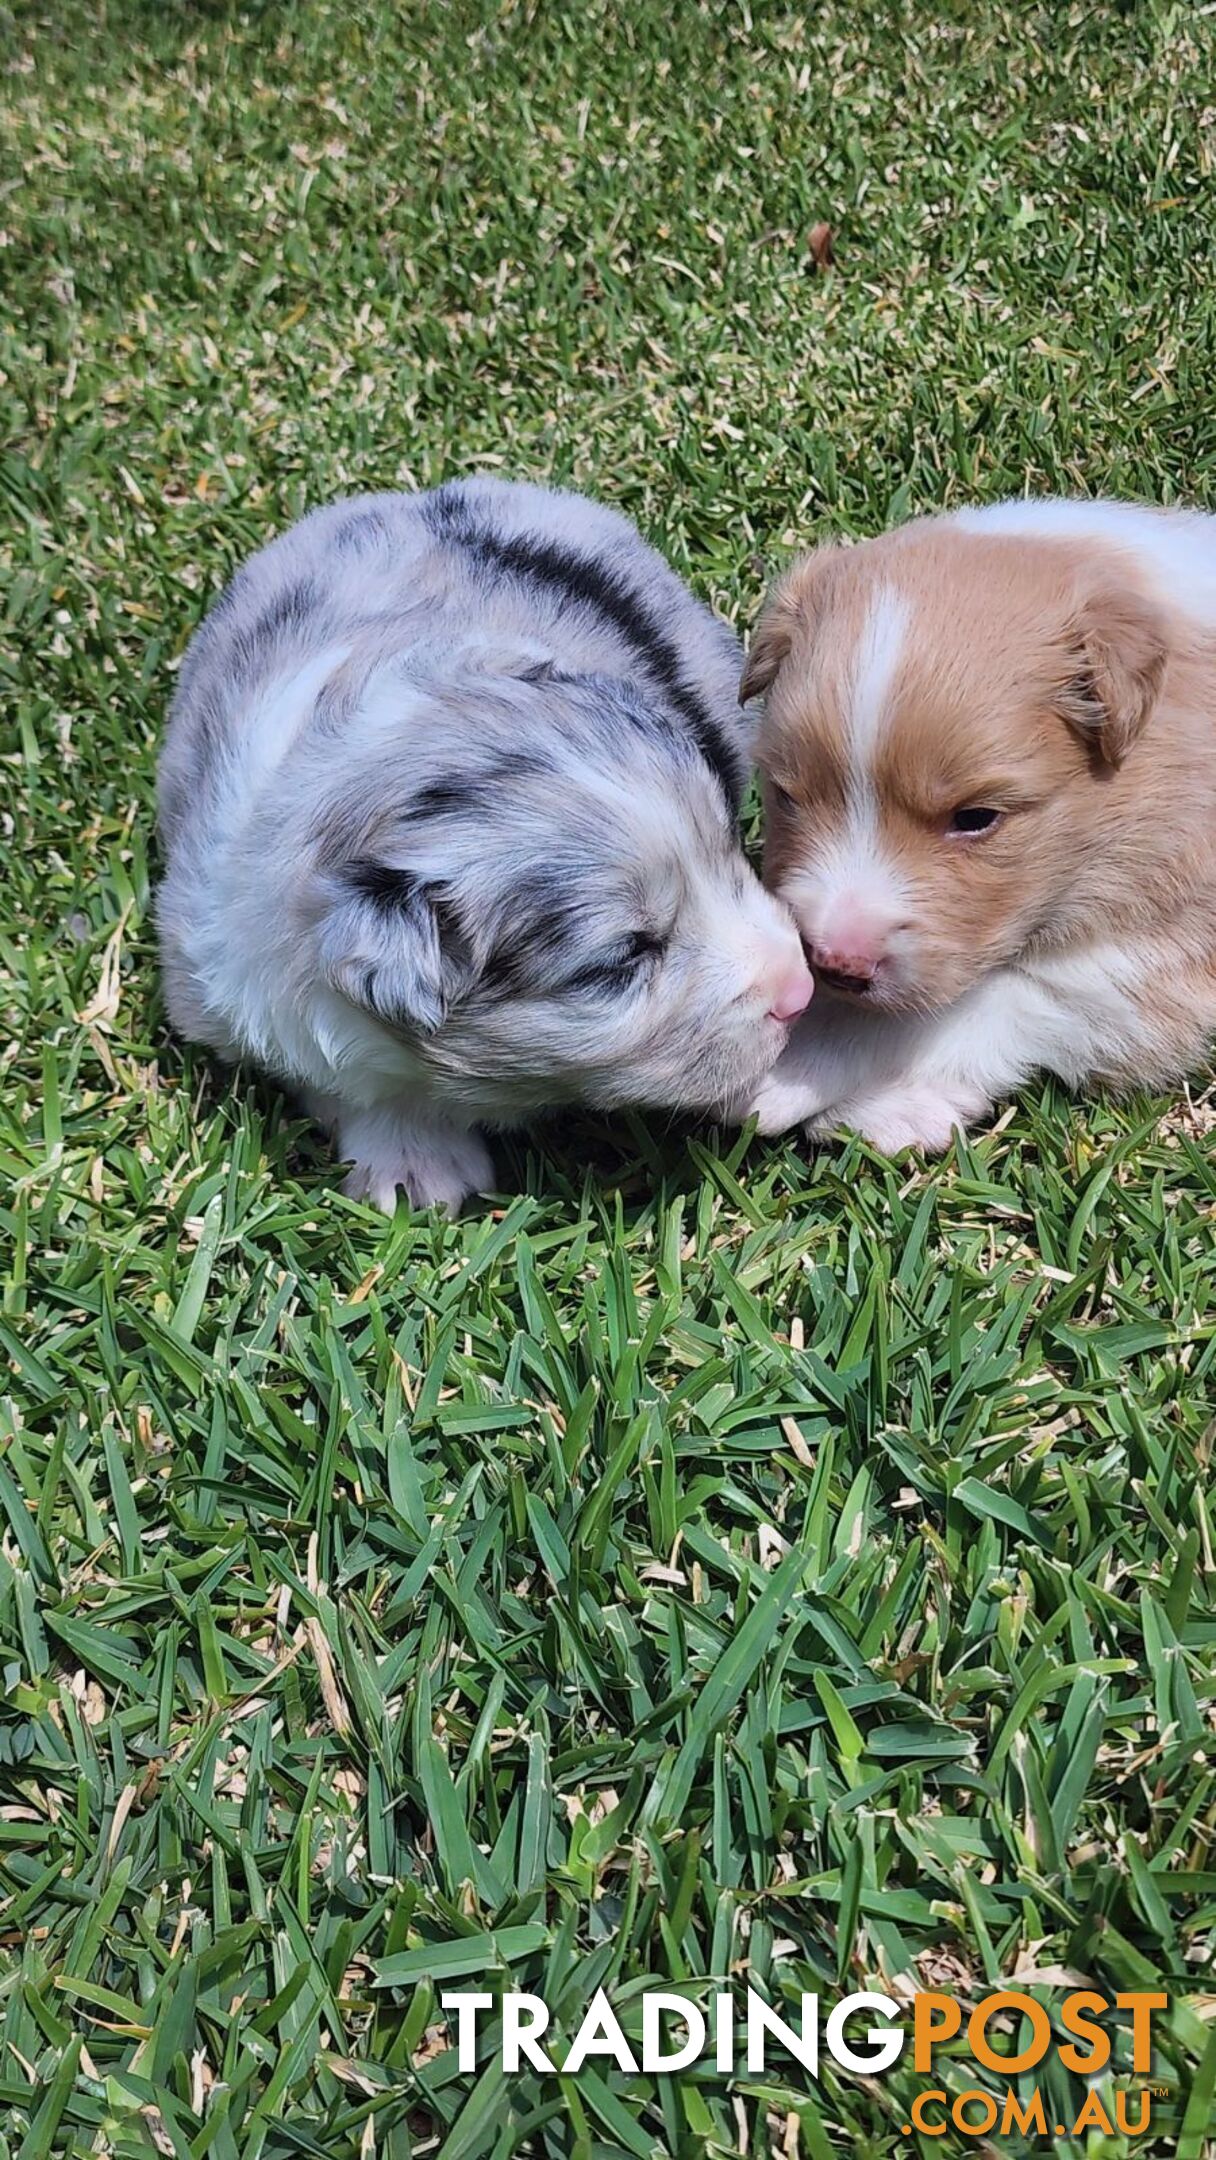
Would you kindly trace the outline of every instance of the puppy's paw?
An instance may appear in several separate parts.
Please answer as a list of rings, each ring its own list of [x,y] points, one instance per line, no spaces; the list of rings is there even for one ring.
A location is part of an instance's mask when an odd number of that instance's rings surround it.
[[[471,1194],[494,1190],[493,1162],[486,1146],[475,1132],[421,1127],[388,1112],[346,1113],[340,1127],[340,1147],[353,1166],[341,1188],[351,1197],[367,1200],[389,1215],[393,1213],[400,1190],[414,1207],[441,1207],[453,1218]]]
[[[741,1123],[753,1115],[756,1119],[758,1132],[765,1136],[775,1136],[819,1117],[824,1108],[823,1096],[804,1079],[783,1077],[778,1066],[763,1080],[750,1101],[739,1113]]]
[[[926,1081],[893,1086],[853,1103],[842,1120],[884,1154],[894,1156],[915,1148],[931,1154],[945,1152],[958,1129],[964,1129],[987,1108],[983,1095],[952,1082],[947,1088]]]

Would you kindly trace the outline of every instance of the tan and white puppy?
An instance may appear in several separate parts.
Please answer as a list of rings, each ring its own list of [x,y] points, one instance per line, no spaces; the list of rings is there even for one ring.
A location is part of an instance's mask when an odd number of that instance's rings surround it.
[[[922,520],[854,548],[826,547],[797,563],[776,588],[752,643],[740,696],[766,695],[758,746],[767,819],[765,881],[793,907],[819,985],[824,988],[749,1105],[764,1131],[852,1126],[885,1151],[940,1147],[1038,1069],[1074,1084],[1165,1086],[1201,1061],[1216,1030],[1216,518],[1109,502],[1022,501]]]

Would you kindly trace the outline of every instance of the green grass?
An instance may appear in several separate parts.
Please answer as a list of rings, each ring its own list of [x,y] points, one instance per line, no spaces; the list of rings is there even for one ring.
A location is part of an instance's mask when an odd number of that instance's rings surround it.
[[[1198,2160],[1211,2133],[1215,1791],[1212,1464],[1216,1167],[1204,1098],[1107,1108],[1032,1089],[1010,1119],[932,1168],[639,1124],[573,1124],[502,1149],[502,1204],[453,1225],[402,1211],[390,1226],[335,1193],[321,1146],[264,1085],[222,1079],[165,1035],[150,933],[152,767],[174,659],[231,565],[304,506],[356,487],[427,483],[483,464],[595,488],[628,510],[723,611],[752,620],[767,569],[816,533],[869,533],[909,510],[1049,486],[1216,502],[1213,10],[1178,6],[628,6],[148,5],[65,0],[0,14],[10,174],[1,196],[5,723],[0,1481],[0,2155],[359,2156],[838,2154],[881,2160],[959,2147],[902,2132],[919,2078],[681,2077],[461,2078],[442,2040],[433,1971],[541,1991],[569,2031],[601,1980],[626,2016],[643,1982],[696,1989],[744,1973],[780,2007],[802,1988],[939,1983],[971,1999],[1012,1976],[1057,2003],[1059,1970],[1167,1993],[1150,2150]],[[836,270],[813,271],[805,237],[819,218],[836,228]]]

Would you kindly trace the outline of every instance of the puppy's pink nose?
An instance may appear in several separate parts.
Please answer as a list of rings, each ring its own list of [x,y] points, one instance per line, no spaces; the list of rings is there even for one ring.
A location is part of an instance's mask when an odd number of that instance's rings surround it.
[[[856,936],[837,939],[830,943],[815,943],[810,948],[810,959],[815,971],[828,977],[862,985],[872,981],[876,973],[881,954],[876,942]]]
[[[778,984],[768,1008],[769,1017],[784,1023],[797,1019],[809,1004],[813,991],[813,978],[805,966],[794,970],[790,970]]]

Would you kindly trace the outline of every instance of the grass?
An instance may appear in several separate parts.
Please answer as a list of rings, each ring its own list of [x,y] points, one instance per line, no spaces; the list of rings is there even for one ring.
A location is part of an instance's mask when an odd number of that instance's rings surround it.
[[[751,620],[767,568],[814,533],[868,533],[910,510],[1046,487],[1216,500],[1213,11],[1172,5],[607,6],[186,5],[64,0],[0,13],[10,179],[3,191],[5,839],[0,1644],[0,2157],[166,2153],[224,2159],[776,2154],[892,2160],[960,2145],[903,2132],[917,2076],[684,2075],[460,2076],[436,2006],[443,1973],[539,1990],[567,2032],[602,1981],[629,2024],[645,1982],[697,1992],[734,1971],[784,2006],[803,1988],[948,1986],[969,2001],[1011,1978],[1056,2006],[1060,1973],[1167,1993],[1149,2138],[1049,2137],[1057,2154],[1211,2153],[1215,2071],[1212,1451],[1216,1170],[1206,1098],[1083,1107],[1042,1088],[941,1166],[891,1165],[854,1144],[819,1154],[656,1124],[568,1125],[502,1150],[503,1201],[454,1225],[401,1211],[390,1225],[335,1193],[320,1145],[267,1087],[215,1075],[165,1035],[149,927],[153,758],[175,657],[232,564],[306,505],[359,486],[424,484],[483,464],[595,488],[626,508],[725,613]],[[806,235],[823,218],[835,228],[836,269],[813,269]],[[978,2082],[956,2047],[945,2086]]]

